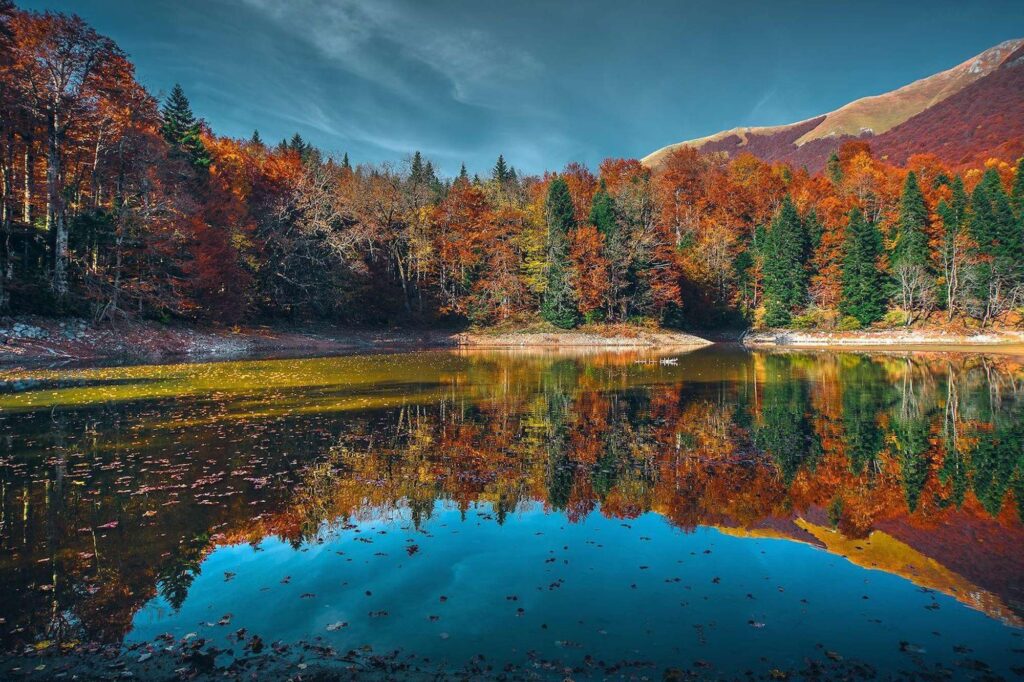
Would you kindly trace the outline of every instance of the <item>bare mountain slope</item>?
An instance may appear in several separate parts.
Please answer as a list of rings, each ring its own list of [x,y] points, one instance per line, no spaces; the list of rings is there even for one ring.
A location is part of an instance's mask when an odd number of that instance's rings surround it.
[[[912,153],[932,152],[956,165],[1001,148],[1024,135],[1024,118],[1016,114],[1024,104],[1024,88],[1021,83],[1024,38],[1001,43],[952,68],[885,94],[859,99],[825,115],[783,126],[735,128],[709,136],[664,147],[643,159],[645,165],[656,166],[671,151],[682,146],[695,147],[707,152],[752,153],[769,161],[782,160],[820,170],[830,153],[845,139],[867,138],[881,156],[887,148],[899,162]],[[947,129],[936,130],[940,126],[953,126],[954,144],[947,144]],[[996,125],[991,135],[977,129],[982,122]]]

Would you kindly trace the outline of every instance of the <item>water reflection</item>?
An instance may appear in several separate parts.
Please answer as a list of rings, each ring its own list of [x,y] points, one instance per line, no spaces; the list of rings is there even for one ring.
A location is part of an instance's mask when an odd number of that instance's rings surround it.
[[[130,635],[145,604],[173,613],[182,608],[213,549],[278,540],[298,551],[385,519],[405,519],[410,530],[405,549],[442,543],[429,535],[439,513],[484,514],[484,524],[514,525],[535,514],[556,521],[542,532],[568,533],[563,526],[598,519],[628,521],[656,514],[668,529],[716,528],[727,536],[788,539],[841,556],[856,566],[884,571],[945,595],[1010,627],[1024,625],[1024,401],[1024,370],[1015,358],[903,355],[754,353],[716,348],[680,356],[675,365],[649,362],[640,354],[571,356],[488,353],[435,353],[62,371],[0,372],[0,648],[6,651],[84,641],[118,642]]]

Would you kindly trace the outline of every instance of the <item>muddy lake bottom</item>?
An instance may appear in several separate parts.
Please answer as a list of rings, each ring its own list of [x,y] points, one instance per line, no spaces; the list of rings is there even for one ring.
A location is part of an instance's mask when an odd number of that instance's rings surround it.
[[[1014,679],[1024,676],[1024,525],[1018,500],[1024,497],[1024,369],[1012,357],[979,355],[764,352],[716,347],[675,354],[667,364],[640,351],[561,356],[491,351],[435,351],[338,357],[0,372],[0,679],[332,679],[336,678],[679,679]]]

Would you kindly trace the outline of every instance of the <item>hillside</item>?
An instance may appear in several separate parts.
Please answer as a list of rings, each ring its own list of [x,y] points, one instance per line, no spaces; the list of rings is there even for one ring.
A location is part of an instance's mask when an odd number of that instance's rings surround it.
[[[806,120],[782,126],[736,128],[705,137],[674,144],[658,150],[642,160],[647,166],[656,166],[671,151],[682,146],[695,147],[707,152],[741,153],[750,152],[768,161],[785,161],[817,171],[843,140],[858,138],[869,140],[877,156],[899,164],[915,153],[933,153],[949,163],[959,165],[977,162],[994,155],[1013,157],[1024,149],[1024,38],[1003,42],[952,68],[884,94],[858,99],[834,111]]]

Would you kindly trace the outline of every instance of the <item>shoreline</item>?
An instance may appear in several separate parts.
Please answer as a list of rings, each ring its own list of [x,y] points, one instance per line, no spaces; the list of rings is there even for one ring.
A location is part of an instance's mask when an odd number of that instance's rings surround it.
[[[147,362],[233,360],[273,357],[295,357],[403,350],[452,349],[480,350],[491,349],[579,349],[648,350],[678,348],[691,349],[711,345],[712,341],[681,332],[618,328],[603,330],[497,332],[432,329],[414,329],[380,330],[322,326],[310,327],[284,327],[256,326],[218,329],[181,324],[163,324],[152,321],[126,321],[97,324],[75,318],[64,319],[24,316],[0,318],[0,367],[81,362]]]
[[[708,334],[624,327],[593,327],[567,331],[539,330],[530,327],[520,330],[366,329],[323,326],[210,328],[181,324],[164,324],[152,321],[126,321],[97,324],[74,318],[61,319],[24,316],[0,318],[0,367],[75,362],[148,362],[230,360],[341,354],[384,351],[440,349],[548,351],[561,349],[626,350],[693,350],[723,342],[739,344],[748,349],[907,351],[912,350],[1024,354],[1024,331],[993,330],[982,333],[955,333],[931,330],[882,330],[847,332],[779,330]]]
[[[937,330],[904,329],[890,330],[871,330],[850,332],[781,330],[751,331],[744,334],[740,341],[746,348],[759,349],[858,350],[864,351],[915,350],[969,352],[1024,353],[1024,332],[1012,330],[994,330],[972,333],[956,333]]]

